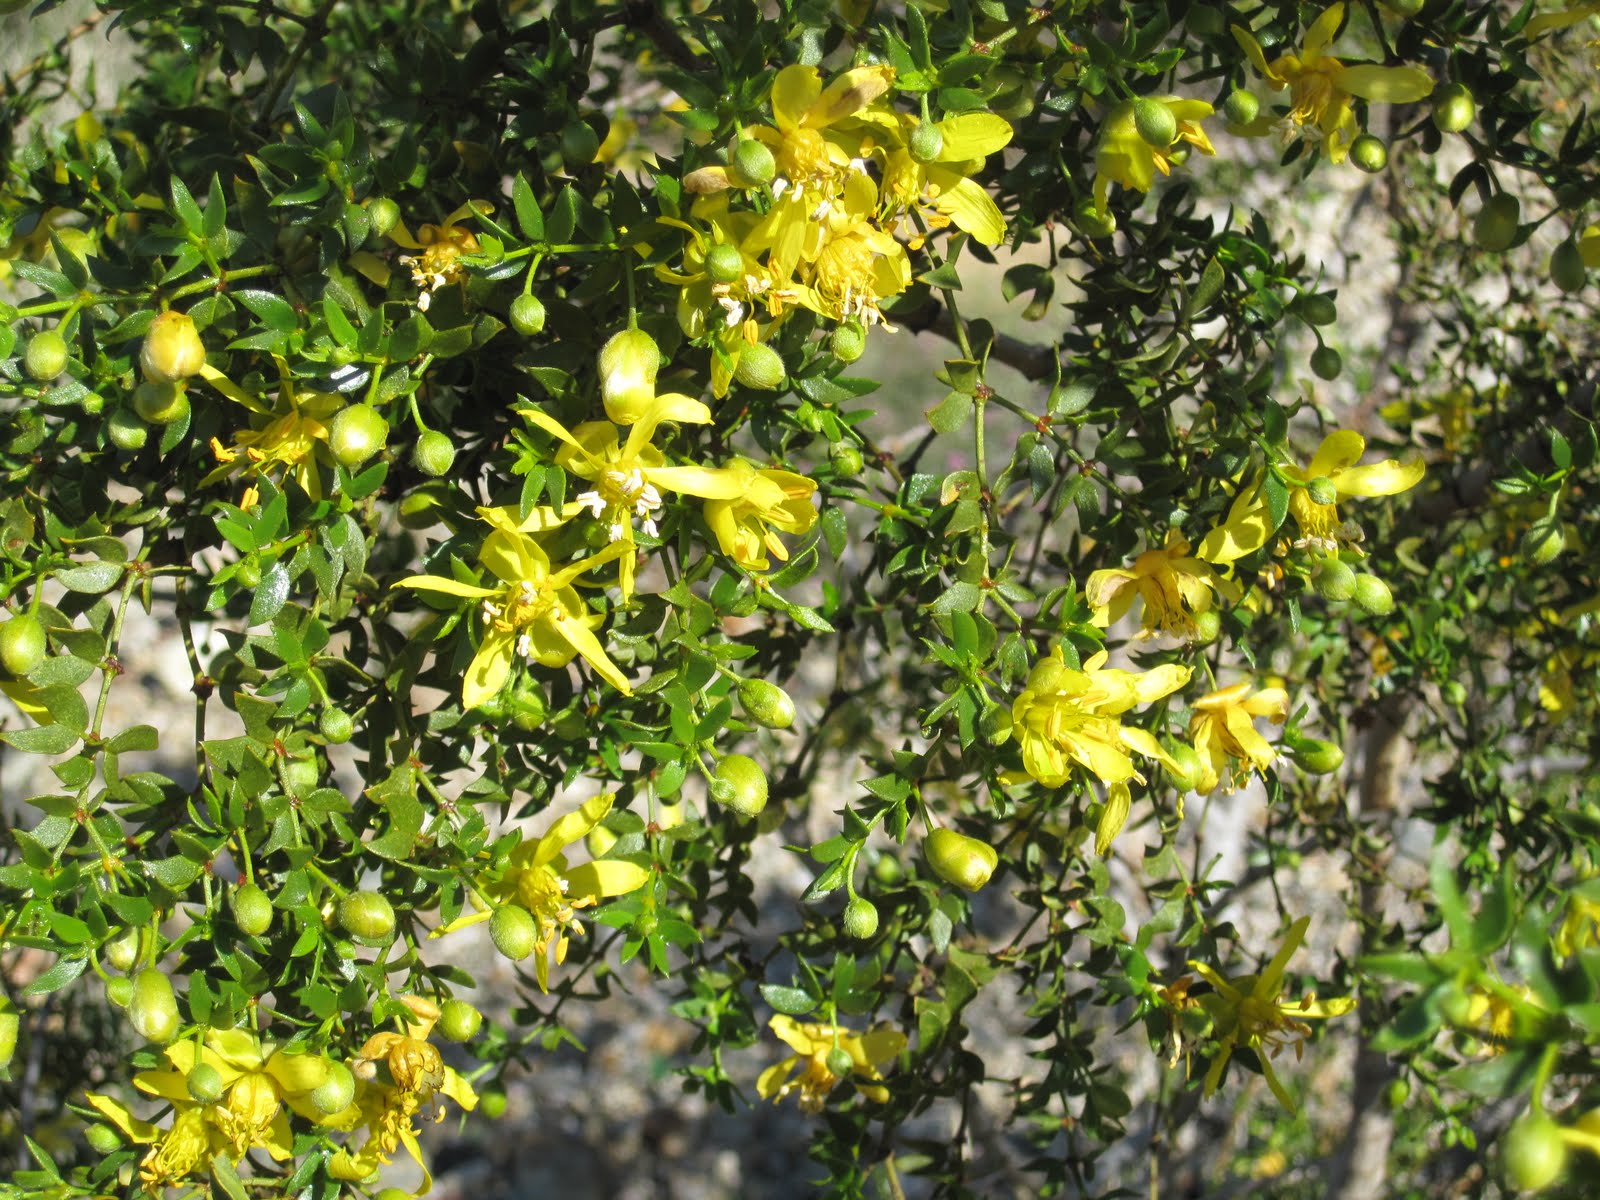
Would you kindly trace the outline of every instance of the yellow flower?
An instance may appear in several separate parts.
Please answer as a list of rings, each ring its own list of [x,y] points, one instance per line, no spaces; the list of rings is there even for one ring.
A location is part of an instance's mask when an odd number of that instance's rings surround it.
[[[1191,640],[1197,633],[1194,617],[1213,608],[1213,591],[1236,603],[1240,596],[1237,586],[1220,576],[1205,560],[1189,556],[1190,544],[1175,530],[1169,532],[1163,549],[1148,550],[1137,556],[1131,569],[1104,569],[1091,574],[1084,589],[1087,600],[1094,608],[1093,623],[1105,629],[1125,617],[1136,598],[1143,600],[1141,636],[1152,636],[1160,632]]]
[[[631,550],[631,544],[618,541],[605,550],[555,571],[544,548],[527,531],[548,528],[564,519],[547,509],[535,509],[526,520],[518,522],[516,509],[479,508],[479,516],[492,526],[479,553],[479,561],[498,582],[490,587],[440,576],[410,575],[395,585],[480,601],[484,632],[478,649],[464,676],[462,698],[464,707],[474,708],[496,695],[510,677],[513,662],[519,659],[554,668],[564,667],[580,654],[603,679],[625,694],[632,694],[627,679],[609,657],[593,631],[604,624],[604,616],[587,611],[572,585],[577,578]]]
[[[422,290],[417,302],[418,310],[428,311],[433,293],[464,278],[465,271],[459,260],[463,254],[477,253],[479,244],[474,234],[458,223],[472,215],[492,212],[493,206],[484,201],[469,201],[450,214],[441,225],[422,224],[414,238],[403,221],[396,224],[389,234],[390,239],[404,248],[421,253],[401,256],[399,261],[412,269],[413,282]]]
[[[1031,777],[1046,787],[1063,787],[1076,764],[1108,784],[1124,784],[1130,780],[1144,781],[1129,755],[1130,750],[1173,767],[1170,757],[1148,731],[1121,725],[1120,716],[1136,706],[1159,700],[1188,684],[1192,669],[1171,663],[1143,673],[1104,667],[1108,654],[1100,651],[1077,669],[1067,666],[1059,646],[1032,667],[1024,689],[1013,705],[1013,728],[1021,744],[1025,769]]]
[[[1246,975],[1230,981],[1208,966],[1191,960],[1189,964],[1215,991],[1198,998],[1213,1020],[1213,1031],[1221,1043],[1206,1075],[1204,1090],[1207,1097],[1215,1092],[1234,1048],[1241,1045],[1255,1052],[1274,1096],[1292,1114],[1295,1104],[1275,1075],[1270,1061],[1284,1045],[1294,1044],[1298,1060],[1310,1030],[1304,1021],[1342,1016],[1357,1007],[1354,997],[1319,1002],[1309,993],[1301,1000],[1283,1004],[1279,999],[1286,965],[1301,943],[1309,925],[1309,917],[1301,917],[1291,925],[1278,952],[1261,975]]]
[[[953,224],[987,246],[998,245],[1005,237],[1005,220],[990,195],[970,177],[983,169],[986,157],[1008,146],[1014,132],[1008,122],[997,114],[977,112],[952,115],[934,124],[940,136],[940,152],[927,162],[918,162],[904,146],[886,153],[883,190],[889,217],[914,210],[921,211],[928,226],[937,229]],[[908,143],[921,121],[907,114],[895,114]],[[921,235],[912,239],[913,249],[921,245]]]
[[[1393,495],[1410,489],[1422,479],[1426,469],[1419,457],[1407,461],[1385,460],[1363,466],[1357,466],[1365,451],[1365,439],[1355,431],[1341,430],[1327,435],[1306,467],[1284,463],[1276,469],[1291,485],[1288,508],[1302,533],[1297,545],[1314,547],[1327,553],[1337,552],[1342,524],[1336,500]],[[1270,522],[1268,502],[1260,479],[1253,486],[1240,488],[1223,524],[1206,535],[1196,552],[1199,557],[1217,565],[1230,563],[1263,547],[1276,530]],[[1334,495],[1332,502],[1320,502],[1312,497],[1317,490]]]
[[[566,958],[570,933],[583,931],[576,912],[603,899],[630,894],[648,883],[651,875],[645,868],[623,860],[602,859],[568,867],[564,850],[584,838],[609,813],[614,797],[608,794],[593,797],[578,809],[559,818],[542,837],[522,841],[511,853],[509,869],[500,881],[487,889],[491,897],[504,903],[515,903],[532,914],[539,929],[539,939],[534,949],[535,973],[541,991],[547,991],[551,958],[558,966]],[[454,926],[458,927],[482,915],[475,914]]]
[[[606,524],[608,538],[619,559],[619,583],[624,603],[633,595],[636,526],[648,536],[658,537],[657,519],[664,509],[663,492],[686,494],[705,499],[733,499],[749,484],[744,472],[695,465],[669,466],[651,439],[664,421],[707,425],[712,417],[706,405],[686,395],[669,393],[655,397],[622,438],[622,429],[609,421],[585,422],[570,431],[537,408],[521,408],[519,413],[563,444],[556,454],[556,463],[593,486],[566,508],[566,517],[583,511]]]
[[[797,1053],[765,1070],[758,1079],[757,1088],[759,1096],[779,1102],[798,1090],[801,1110],[810,1114],[822,1111],[829,1093],[847,1076],[868,1082],[856,1084],[863,1095],[878,1104],[888,1099],[888,1090],[881,1083],[880,1067],[898,1056],[906,1047],[906,1037],[898,1031],[883,1026],[861,1035],[836,1025],[800,1024],[787,1015],[773,1015],[768,1025],[775,1035]],[[836,1051],[849,1058],[849,1070],[837,1075],[829,1059],[842,1066]],[[799,1068],[799,1078],[791,1078]]]
[[[1102,127],[1095,151],[1096,175],[1094,194],[1096,207],[1105,212],[1111,182],[1142,192],[1150,191],[1157,172],[1164,176],[1170,174],[1174,153],[1185,143],[1208,155],[1216,153],[1200,122],[1215,111],[1209,102],[1166,96],[1151,98],[1169,110],[1176,121],[1177,133],[1171,145],[1163,150],[1145,141],[1136,128],[1133,103],[1125,100],[1110,111]]]
[[[141,1167],[141,1175],[152,1192],[208,1167],[211,1155],[225,1153],[236,1162],[253,1149],[263,1149],[276,1161],[285,1162],[293,1156],[293,1138],[285,1105],[315,1121],[322,1119],[308,1097],[326,1078],[329,1063],[318,1055],[287,1053],[244,1030],[208,1030],[202,1044],[186,1039],[163,1050],[171,1070],[139,1072],[132,1080],[138,1089],[173,1106],[173,1126],[163,1134],[156,1126],[133,1117],[125,1107],[105,1096],[90,1095],[89,1102],[133,1141],[153,1146]],[[200,1064],[217,1071],[223,1090],[220,1100],[208,1105],[198,1105],[189,1094],[188,1077]]]
[[[367,1179],[399,1148],[403,1148],[424,1172],[418,1195],[430,1189],[432,1180],[418,1142],[417,1114],[432,1101],[435,1121],[444,1119],[444,1108],[435,1097],[446,1096],[467,1112],[476,1108],[477,1096],[470,1084],[449,1066],[428,1039],[440,1011],[432,1002],[415,997],[401,998],[416,1019],[407,1023],[403,1033],[381,1032],[370,1037],[357,1054],[352,1069],[361,1087],[356,1102],[346,1114],[337,1114],[328,1122],[342,1128],[366,1126],[369,1134],[359,1150],[342,1149],[330,1163],[330,1172],[339,1178],[355,1181]]]
[[[291,476],[314,501],[322,498],[321,465],[333,465],[327,446],[331,419],[346,404],[341,397],[329,393],[297,391],[285,360],[274,355],[279,375],[279,388],[275,403],[270,408],[259,398],[232,383],[222,372],[204,365],[198,373],[214,388],[253,413],[252,427],[235,433],[231,447],[214,437],[209,444],[219,465],[201,481],[203,487],[236,475],[247,476],[266,474],[280,481]]]
[[[1291,106],[1285,118],[1285,130],[1315,129],[1331,162],[1342,162],[1359,129],[1352,107],[1352,97],[1391,103],[1418,101],[1431,93],[1434,83],[1428,72],[1417,66],[1384,67],[1371,64],[1346,65],[1339,59],[1322,53],[1343,21],[1345,6],[1341,1],[1328,7],[1309,28],[1299,54],[1287,52],[1268,62],[1259,43],[1248,31],[1237,25],[1231,27],[1234,37],[1268,86],[1274,90],[1289,89]]]
[[[768,553],[785,562],[789,554],[778,534],[803,535],[811,529],[818,515],[811,501],[817,484],[803,475],[772,468],[759,468],[745,460],[736,458],[724,468],[739,477],[742,489],[732,498],[712,499],[705,503],[705,518],[723,553],[748,569],[763,571],[769,567]]]
[[[867,176],[852,176],[847,182],[840,202],[830,207],[824,216],[807,224],[799,258],[807,265],[794,289],[798,303],[817,314],[836,321],[859,316],[867,325],[884,322],[879,303],[902,292],[911,282],[910,264],[903,246],[872,221],[877,205],[877,187]],[[776,272],[784,273],[776,248],[770,257]]]
[[[1569,894],[1567,907],[1553,940],[1553,945],[1557,953],[1565,958],[1600,942],[1600,894],[1592,882],[1587,882]]]
[[[1254,728],[1254,718],[1265,716],[1280,726],[1288,716],[1288,696],[1282,687],[1271,687],[1253,691],[1249,683],[1241,683],[1210,693],[1195,702],[1189,731],[1203,770],[1194,787],[1200,793],[1210,792],[1226,777],[1231,791],[1239,782],[1233,763],[1238,760],[1246,777],[1251,769],[1263,773],[1274,761],[1276,750]]]

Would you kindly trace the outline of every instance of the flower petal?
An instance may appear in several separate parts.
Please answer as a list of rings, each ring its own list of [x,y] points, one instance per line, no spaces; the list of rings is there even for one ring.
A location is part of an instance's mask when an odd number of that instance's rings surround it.
[[[939,158],[944,161],[961,161],[984,158],[1008,145],[1013,136],[1013,130],[1009,122],[999,115],[985,112],[971,112],[948,117],[938,122],[937,127],[943,139]]]
[[[509,677],[515,639],[511,633],[495,630],[486,634],[464,676],[462,697],[464,709],[475,708],[497,695]]]
[[[1334,37],[1343,19],[1345,6],[1341,0],[1327,8],[1308,29],[1302,48],[1302,58],[1310,61],[1320,56],[1322,50]]]
[[[393,586],[400,587],[411,587],[420,590],[437,592],[463,598],[482,598],[496,595],[498,590],[465,583],[441,576],[427,575],[412,575],[399,581]]]
[[[957,178],[933,200],[933,207],[939,212],[949,217],[958,228],[970,234],[985,246],[996,246],[1004,240],[1006,228],[1004,217],[989,194],[979,184],[968,178]]]
[[[1355,466],[1340,472],[1335,482],[1339,496],[1366,497],[1393,495],[1413,488],[1425,475],[1425,464],[1419,457],[1405,461],[1385,460],[1364,466]]]
[[[1343,91],[1372,101],[1394,103],[1414,102],[1430,95],[1434,87],[1434,79],[1425,69],[1415,66],[1386,67],[1368,64],[1346,66],[1338,78],[1338,85]]]
[[[601,860],[580,865],[562,873],[569,884],[567,895],[569,900],[574,902],[582,898],[597,899],[629,895],[649,882],[652,873],[637,864],[619,860]]]

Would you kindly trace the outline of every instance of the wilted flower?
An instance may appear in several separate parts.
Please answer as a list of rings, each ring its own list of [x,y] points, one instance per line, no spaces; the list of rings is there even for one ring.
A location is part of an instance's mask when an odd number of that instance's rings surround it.
[[[1164,548],[1148,550],[1137,556],[1131,569],[1104,569],[1091,574],[1085,586],[1085,597],[1094,608],[1093,623],[1107,628],[1127,614],[1135,599],[1143,599],[1142,634],[1149,637],[1160,632],[1187,639],[1196,636],[1195,616],[1212,610],[1214,591],[1235,602],[1240,597],[1237,586],[1220,576],[1207,561],[1189,555],[1190,544],[1175,530],[1169,533]]]
[[[1201,123],[1214,112],[1213,105],[1204,101],[1167,96],[1149,98],[1151,102],[1162,105],[1168,109],[1175,121],[1176,135],[1170,147],[1159,148],[1146,141],[1137,129],[1133,101],[1124,101],[1111,110],[1102,126],[1095,150],[1096,175],[1094,194],[1096,207],[1105,212],[1111,182],[1142,192],[1149,191],[1158,172],[1164,176],[1170,174],[1175,155],[1182,145],[1192,146],[1208,156],[1216,153]]]
[[[1193,788],[1202,794],[1213,790],[1224,779],[1228,779],[1230,788],[1236,785],[1236,761],[1246,776],[1251,769],[1263,773],[1274,761],[1277,752],[1254,727],[1254,719],[1264,716],[1281,725],[1288,716],[1288,696],[1282,687],[1270,687],[1253,691],[1249,682],[1210,692],[1194,703],[1189,733],[1203,769]]]
[[[770,564],[768,553],[784,562],[789,554],[778,534],[803,535],[811,529],[818,516],[811,499],[817,489],[814,481],[800,474],[772,468],[760,468],[744,459],[735,459],[722,468],[739,478],[742,486],[733,497],[707,500],[704,516],[723,553],[751,570],[766,570]]]
[[[888,1097],[879,1068],[899,1055],[906,1045],[906,1037],[898,1031],[884,1026],[860,1035],[837,1025],[802,1024],[780,1013],[769,1020],[769,1029],[797,1053],[762,1072],[757,1084],[758,1095],[778,1102],[798,1091],[801,1110],[810,1113],[821,1112],[828,1095],[846,1076],[858,1080],[858,1089],[869,1099],[882,1104]]]

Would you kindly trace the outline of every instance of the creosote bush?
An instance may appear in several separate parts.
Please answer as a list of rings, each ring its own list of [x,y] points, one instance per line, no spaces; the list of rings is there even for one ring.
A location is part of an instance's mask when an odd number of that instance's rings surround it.
[[[1386,1112],[1391,1194],[1445,1196],[1473,1187],[1583,1192],[1600,1168],[1600,743],[1600,478],[1595,427],[1595,5],[1022,3],[1017,0],[274,0],[104,0],[4,88],[0,214],[0,672],[8,769],[35,767],[0,840],[0,1128],[33,1157],[0,1190],[25,1196],[388,1196],[396,1158],[426,1166],[425,1126],[496,1119],[516,1070],[534,1070],[613,989],[659,988],[697,1036],[672,1067],[716,1105],[798,1104],[826,1195],[1111,1195],[1252,1177],[1295,1197],[1340,1188]],[[128,632],[135,607],[173,631],[193,675],[192,721],[146,723],[138,683],[158,650]],[[89,105],[70,81],[113,32],[139,68],[108,102]],[[489,1001],[454,950],[481,924],[519,995]],[[811,873],[798,898],[768,887],[782,855]],[[968,1123],[998,1102],[998,1135]]]

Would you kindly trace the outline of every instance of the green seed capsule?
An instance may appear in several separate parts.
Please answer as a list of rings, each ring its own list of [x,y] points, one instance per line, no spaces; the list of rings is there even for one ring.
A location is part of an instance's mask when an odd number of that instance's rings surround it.
[[[216,1068],[205,1062],[199,1062],[192,1067],[185,1078],[186,1087],[190,1098],[198,1104],[211,1105],[221,1098],[224,1086],[222,1076]]]
[[[366,404],[352,404],[340,409],[329,424],[328,445],[335,459],[347,470],[354,471],[385,447],[389,431],[388,422],[376,409]]]
[[[741,754],[723,756],[716,765],[710,790],[713,799],[746,818],[754,817],[765,808],[768,798],[768,782],[765,772],[754,759]]]
[[[1570,294],[1581,290],[1586,282],[1586,267],[1580,250],[1574,238],[1568,237],[1553,249],[1548,264],[1549,277],[1561,291]]]
[[[1177,135],[1177,123],[1175,115],[1165,103],[1150,97],[1140,97],[1133,102],[1133,112],[1135,127],[1141,139],[1152,147],[1163,150],[1171,146]]]
[[[859,475],[865,466],[862,452],[853,443],[845,442],[832,443],[829,449],[829,461],[836,474],[843,478],[853,478]]]
[[[20,613],[0,624],[0,668],[13,679],[21,679],[44,663],[48,653],[47,635],[41,620],[34,613]]]
[[[989,844],[947,828],[937,828],[929,834],[923,844],[924,854],[935,873],[944,880],[969,891],[976,892],[988,882],[998,862],[997,851]]]
[[[1387,147],[1381,139],[1369,133],[1363,133],[1356,138],[1349,148],[1348,157],[1354,166],[1366,173],[1377,173],[1383,171],[1388,164],[1389,155]]]
[[[483,1018],[482,1013],[472,1005],[458,998],[452,998],[442,1005],[438,1024],[440,1031],[447,1039],[458,1042],[465,1042],[476,1036],[482,1024]]]
[[[727,243],[719,243],[711,246],[706,252],[705,265],[708,276],[716,283],[731,283],[740,279],[744,272],[744,258],[738,247]]]
[[[125,408],[118,408],[111,413],[107,419],[106,426],[107,437],[117,449],[131,453],[142,449],[148,440],[149,432],[148,426],[134,413]]]
[[[136,387],[132,397],[132,407],[141,419],[152,424],[167,425],[180,420],[190,412],[190,403],[185,388],[179,384],[171,382],[147,382]]]
[[[748,679],[741,682],[738,693],[741,706],[749,719],[762,726],[773,729],[787,729],[793,724],[796,713],[794,701],[783,688],[764,680]]]
[[[147,968],[138,972],[131,980],[133,990],[128,1009],[130,1021],[137,1033],[146,1040],[155,1043],[167,1043],[175,1037],[181,1024],[175,993],[171,981],[164,972],[155,968]]]
[[[137,961],[141,938],[140,929],[132,927],[125,929],[103,947],[103,956],[108,963],[116,969],[125,972],[131,969]]]
[[[373,944],[386,942],[393,934],[396,922],[394,909],[386,897],[374,890],[363,890],[348,895],[341,899],[336,909],[339,925],[354,937]]]
[[[61,334],[54,330],[45,330],[33,336],[27,346],[24,358],[24,371],[32,379],[39,382],[46,382],[56,379],[65,368],[69,354],[67,343]]]
[[[490,921],[491,941],[501,954],[514,961],[520,961],[532,954],[537,943],[538,929],[533,916],[525,909],[515,905],[506,905],[495,910]]]
[[[542,332],[546,322],[546,307],[536,296],[525,294],[517,297],[510,306],[509,317],[512,328],[519,334],[525,336],[533,336]]]
[[[1258,97],[1252,92],[1246,89],[1236,89],[1228,95],[1223,104],[1223,115],[1228,124],[1235,126],[1245,126],[1250,124],[1259,116],[1260,104]]]
[[[866,343],[866,333],[864,325],[858,320],[852,318],[835,327],[830,337],[829,350],[838,361],[848,364],[858,361],[864,352]]]
[[[762,343],[744,346],[734,371],[734,379],[743,386],[758,390],[774,390],[783,382],[786,376],[786,369],[781,355],[771,347]]]
[[[420,435],[413,449],[412,462],[421,473],[434,477],[443,477],[451,471],[456,455],[456,448],[450,437],[442,432],[429,430]]]
[[[97,1123],[88,1127],[85,1133],[86,1140],[91,1149],[102,1155],[109,1155],[122,1148],[123,1143],[121,1135],[115,1128],[109,1125]]]
[[[341,709],[330,707],[324,709],[319,717],[318,726],[319,734],[330,744],[345,744],[351,740],[354,730],[353,718]]]
[[[736,145],[730,161],[730,165],[736,177],[747,187],[764,186],[773,182],[776,177],[776,161],[770,149],[763,143],[754,139],[745,139]]]
[[[560,136],[560,151],[563,164],[569,173],[575,173],[594,162],[600,143],[599,136],[587,122],[575,120],[564,126]]]
[[[1477,245],[1486,252],[1501,252],[1510,247],[1518,234],[1520,221],[1520,202],[1516,196],[1501,192],[1490,199],[1479,211],[1474,221],[1474,238]]]
[[[1296,765],[1309,774],[1324,775],[1337,771],[1343,764],[1345,757],[1344,751],[1336,744],[1321,739],[1303,739],[1291,749],[1291,756]]]
[[[1392,592],[1384,581],[1372,575],[1358,575],[1352,599],[1358,606],[1374,616],[1386,616],[1394,610],[1394,603]]]
[[[879,914],[874,905],[863,897],[856,896],[849,901],[843,913],[842,926],[847,935],[858,940],[867,940],[874,936],[879,926]]]
[[[379,238],[386,236],[399,224],[400,212],[397,203],[388,197],[378,197],[369,201],[366,208],[372,232]]]
[[[108,1002],[118,1008],[127,1008],[132,1001],[134,992],[133,981],[129,976],[112,976],[105,981],[105,991]]]
[[[1518,1191],[1541,1191],[1555,1182],[1565,1173],[1568,1153],[1560,1126],[1543,1112],[1528,1111],[1507,1130],[1504,1144],[1503,1161],[1508,1182]]]
[[[1343,602],[1351,599],[1356,591],[1357,576],[1352,567],[1336,558],[1326,558],[1319,563],[1313,573],[1313,585],[1318,595],[1330,601]]]
[[[944,137],[937,124],[929,121],[922,121],[913,129],[908,142],[908,150],[913,160],[919,163],[932,163],[938,159],[944,148]]]
[[[229,896],[229,905],[235,921],[242,933],[252,937],[262,936],[270,929],[274,915],[271,901],[263,889],[250,881],[236,887]]]
[[[853,1071],[855,1067],[854,1059],[848,1051],[841,1047],[837,1047],[829,1051],[825,1060],[828,1070],[835,1076],[842,1079],[849,1076]]]
[[[1520,553],[1526,562],[1534,566],[1543,566],[1553,561],[1565,549],[1565,533],[1560,521],[1553,518],[1542,518],[1529,527],[1522,537],[1520,543]]]
[[[1461,133],[1471,126],[1476,116],[1476,107],[1474,95],[1463,83],[1449,83],[1436,90],[1432,100],[1432,118],[1437,128],[1444,133]]]
[[[311,1102],[318,1111],[326,1115],[338,1113],[349,1107],[354,1100],[356,1089],[356,1081],[352,1072],[343,1062],[330,1062],[324,1080],[311,1091]]]
[[[1320,345],[1310,355],[1310,365],[1313,372],[1318,378],[1330,381],[1337,378],[1342,371],[1342,357],[1338,351],[1326,345]]]
[[[7,1000],[0,999],[0,1069],[7,1067],[14,1056],[20,1030],[20,1015]]]

